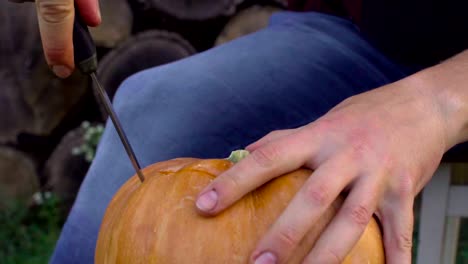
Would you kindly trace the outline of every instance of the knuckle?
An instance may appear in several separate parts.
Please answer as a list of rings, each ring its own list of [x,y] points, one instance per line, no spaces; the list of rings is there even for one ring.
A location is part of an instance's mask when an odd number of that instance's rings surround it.
[[[69,1],[57,0],[41,0],[37,2],[38,12],[41,18],[46,22],[52,24],[62,23],[65,19],[73,13],[73,2]]]
[[[62,60],[65,56],[66,54],[66,50],[65,48],[57,47],[45,47],[45,53],[49,60],[53,62]]]
[[[370,212],[366,207],[361,205],[357,205],[348,209],[345,209],[351,220],[361,228],[365,228],[367,225],[369,221],[371,216]]]
[[[367,152],[370,149],[369,144],[364,137],[365,136],[356,136],[350,140],[350,145],[354,159],[361,159]]]
[[[292,249],[293,248],[299,243],[301,239],[301,235],[297,229],[290,225],[281,229],[278,233],[278,240],[280,243],[282,248]]]
[[[272,145],[268,145],[260,148],[254,151],[251,155],[252,159],[261,167],[267,168],[272,166],[273,164],[277,162],[280,155],[280,152],[277,146]]]
[[[343,258],[338,254],[332,250],[330,249],[325,249],[322,253],[321,251],[320,260],[318,263],[337,264],[341,264],[343,262]]]
[[[414,193],[415,183],[414,185],[413,176],[409,173],[402,173],[404,174],[400,174],[398,181],[396,185],[396,191],[395,189],[396,194],[401,200],[405,200],[413,197]]]
[[[392,174],[392,171],[397,165],[396,157],[389,153],[386,153],[382,155],[381,156],[379,159],[381,162],[381,167],[385,173],[390,174]]]
[[[236,174],[226,173],[222,179],[222,182],[219,183],[223,185],[225,184],[230,187],[227,187],[232,190],[241,190],[241,180]]]
[[[345,106],[353,103],[356,99],[355,100],[356,96],[351,96],[347,98],[342,101],[339,105]]]
[[[363,127],[356,128],[352,129],[347,136],[347,141],[351,150],[353,157],[357,159],[362,159],[362,157],[369,154],[373,149],[375,145],[373,141],[375,141],[375,136],[369,131],[376,130],[371,127],[375,125],[370,122],[365,122]]]
[[[313,132],[316,134],[326,134],[330,129],[334,127],[336,122],[334,119],[328,118],[323,118],[313,123],[313,124],[310,128],[314,130]]]
[[[326,206],[328,203],[330,199],[330,192],[326,186],[324,185],[312,185],[305,189],[305,193],[306,199],[309,203],[310,202],[315,205],[322,206]]]
[[[397,250],[405,252],[410,251],[412,247],[412,237],[411,233],[403,233],[398,235],[396,240],[395,242],[395,246]]]

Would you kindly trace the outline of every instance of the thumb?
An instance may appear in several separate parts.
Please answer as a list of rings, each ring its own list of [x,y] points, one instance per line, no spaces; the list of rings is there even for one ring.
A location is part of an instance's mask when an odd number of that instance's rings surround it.
[[[72,38],[74,19],[74,0],[36,0],[36,7],[38,14],[38,18],[41,37],[45,55],[48,64],[58,77],[65,78],[72,74],[74,68],[73,45]]]

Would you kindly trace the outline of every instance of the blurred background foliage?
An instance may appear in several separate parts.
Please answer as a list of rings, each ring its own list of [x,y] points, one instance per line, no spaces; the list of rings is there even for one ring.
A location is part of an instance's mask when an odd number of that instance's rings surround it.
[[[2,226],[0,229],[0,259],[2,264],[38,264],[47,263],[59,235],[62,224],[64,219],[59,210],[60,206],[58,199],[53,195],[49,193],[45,193],[37,205],[28,208],[24,204],[18,203],[11,205],[8,210],[4,210],[0,211],[0,222]]]

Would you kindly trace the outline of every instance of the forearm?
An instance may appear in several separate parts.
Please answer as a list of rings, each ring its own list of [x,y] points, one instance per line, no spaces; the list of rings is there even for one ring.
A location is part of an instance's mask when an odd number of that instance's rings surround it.
[[[432,97],[434,104],[441,116],[446,127],[446,147],[449,148],[457,144],[468,140],[468,50],[465,51],[437,65],[419,72],[408,78],[408,80],[416,82],[424,92],[428,96]]]

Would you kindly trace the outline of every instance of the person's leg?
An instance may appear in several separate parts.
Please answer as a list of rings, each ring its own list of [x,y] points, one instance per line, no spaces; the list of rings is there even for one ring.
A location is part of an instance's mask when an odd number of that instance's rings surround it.
[[[312,13],[303,14],[281,13],[274,16],[271,24],[267,29],[180,61],[141,72],[128,79],[119,90],[114,101],[116,109],[143,166],[177,157],[224,158],[233,150],[243,147],[273,130],[296,127],[309,123],[322,115],[345,98],[402,78],[404,73],[364,41],[351,23],[334,17]],[[97,235],[105,209],[115,192],[134,172],[112,125],[108,123],[96,156],[81,188],[77,199],[63,230],[52,259],[51,263],[92,263]]]

